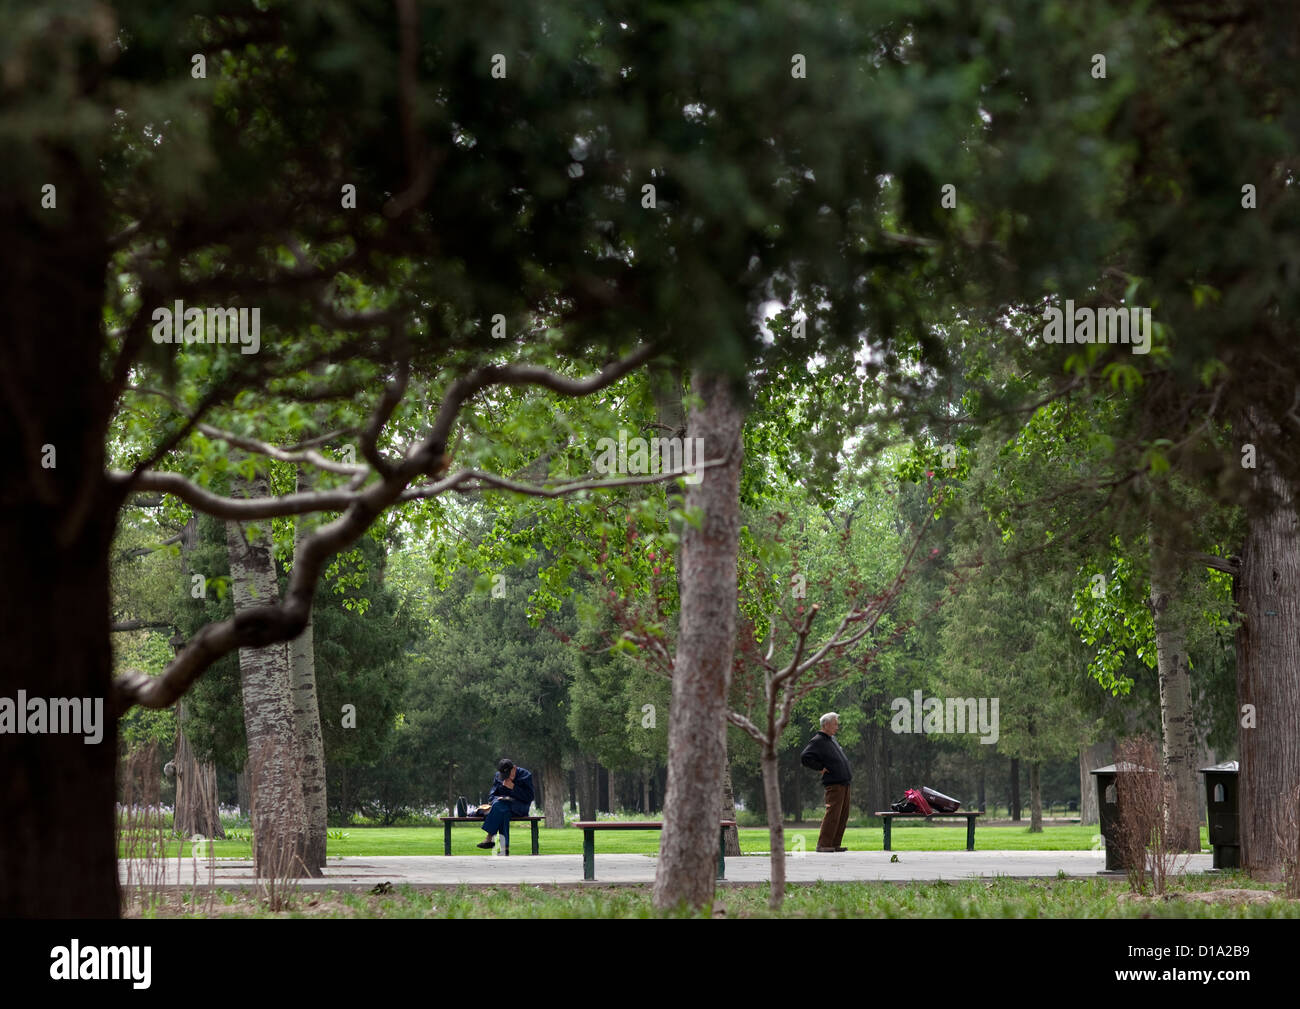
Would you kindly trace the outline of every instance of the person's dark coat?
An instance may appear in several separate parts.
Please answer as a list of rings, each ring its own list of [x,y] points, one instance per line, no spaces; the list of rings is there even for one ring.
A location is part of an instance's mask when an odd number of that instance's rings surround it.
[[[506,788],[502,782],[502,776],[498,771],[494,777],[494,782],[489,794],[489,801],[493,802],[499,798],[509,802],[511,814],[515,816],[527,816],[535,796],[531,773],[527,769],[516,766],[513,788]]]
[[[846,753],[832,735],[819,730],[812,738],[801,754],[801,762],[803,766],[819,772],[825,767],[826,773],[820,776],[822,785],[826,786],[849,783],[852,777],[851,770]]]

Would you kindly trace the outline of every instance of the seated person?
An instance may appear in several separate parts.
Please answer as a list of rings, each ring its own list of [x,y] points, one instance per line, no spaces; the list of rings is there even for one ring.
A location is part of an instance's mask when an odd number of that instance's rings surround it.
[[[500,832],[502,838],[502,850],[504,854],[509,854],[509,823],[511,816],[520,817],[528,816],[535,794],[530,771],[516,766],[508,759],[503,758],[499,763],[489,797],[491,808],[483,821],[482,828],[487,834],[486,840],[478,844],[478,848],[489,849],[493,847],[495,835]]]

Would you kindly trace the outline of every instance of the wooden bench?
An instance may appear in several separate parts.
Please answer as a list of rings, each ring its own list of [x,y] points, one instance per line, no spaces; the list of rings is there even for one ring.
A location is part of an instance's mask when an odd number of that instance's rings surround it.
[[[483,816],[473,817],[443,816],[438,818],[444,823],[444,855],[451,856],[451,831],[453,823],[475,823],[481,826],[484,820]],[[539,855],[539,822],[545,819],[544,815],[531,815],[529,816],[512,816],[509,822],[514,823],[530,822],[531,826],[532,855]]]
[[[594,880],[594,842],[595,832],[599,830],[661,830],[664,824],[660,821],[575,821],[571,826],[583,829],[583,858],[584,880]],[[725,879],[726,830],[737,826],[736,821],[725,820],[720,822],[717,879]]]
[[[981,815],[978,811],[938,812],[928,815],[920,813],[901,813],[893,811],[875,812],[874,816],[884,819],[884,851],[891,851],[891,826],[893,818],[915,818],[930,819],[936,817],[965,817],[967,821],[967,851],[975,851],[974,838],[976,818]]]

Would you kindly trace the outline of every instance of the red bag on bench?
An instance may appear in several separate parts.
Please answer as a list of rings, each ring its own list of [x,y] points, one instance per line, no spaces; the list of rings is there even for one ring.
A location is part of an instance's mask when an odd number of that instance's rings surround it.
[[[915,789],[907,789],[904,796],[904,800],[912,803],[916,808],[916,812],[928,816],[933,814],[934,810],[931,806],[926,797],[922,792]]]
[[[923,786],[921,792],[935,811],[942,812],[956,812],[961,805],[960,801],[930,788]]]

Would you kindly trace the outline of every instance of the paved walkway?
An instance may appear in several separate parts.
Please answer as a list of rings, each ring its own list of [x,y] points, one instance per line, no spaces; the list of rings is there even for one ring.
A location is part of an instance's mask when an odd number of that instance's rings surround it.
[[[382,882],[420,887],[469,885],[559,884],[565,886],[653,883],[656,858],[637,854],[604,854],[596,853],[596,881],[584,882],[580,854],[526,856],[387,856],[330,858],[323,878],[297,880],[303,890],[367,890]],[[1091,878],[1104,868],[1104,853],[1097,851],[898,852],[899,862],[890,862],[890,852],[856,852],[830,854],[808,853],[787,857],[787,882],[949,880],[984,877],[1053,878],[1063,871],[1067,876]],[[185,887],[213,885],[229,889],[257,886],[250,860],[217,859],[213,866],[187,858],[167,860],[165,874],[153,871],[157,882]],[[726,883],[759,883],[769,881],[770,859],[766,856],[748,855],[726,859]],[[1190,855],[1185,870],[1199,873],[1211,869],[1211,854]],[[128,864],[119,862],[122,883],[127,881]]]

